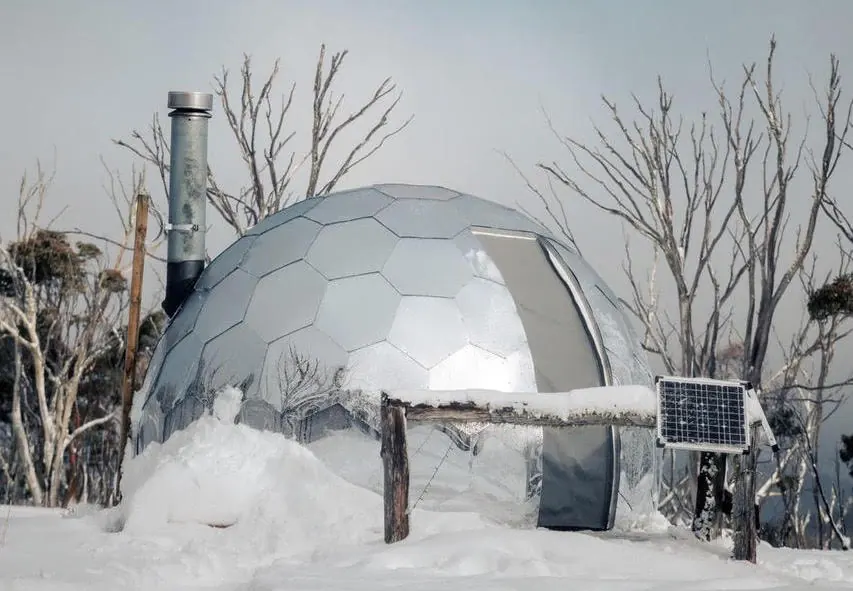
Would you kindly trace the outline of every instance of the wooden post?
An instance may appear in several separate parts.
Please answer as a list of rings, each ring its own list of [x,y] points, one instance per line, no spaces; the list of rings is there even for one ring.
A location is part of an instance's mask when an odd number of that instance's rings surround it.
[[[137,206],[135,222],[135,234],[130,291],[130,299],[126,343],[126,351],[121,391],[121,422],[119,456],[119,472],[117,476],[116,495],[116,501],[120,501],[121,493],[120,485],[126,446],[131,434],[130,413],[132,404],[140,319],[141,299],[144,265],[146,250],[145,244],[147,233],[147,226],[149,206],[149,196],[141,191],[137,196]]]
[[[735,488],[732,511],[733,539],[733,560],[748,561],[753,563],[757,562],[758,524],[757,508],[755,503],[756,489],[756,482],[755,478],[759,451],[758,442],[760,435],[760,422],[751,427],[751,446],[748,454],[735,458]]]
[[[409,534],[409,519],[408,510],[410,477],[407,447],[406,418],[404,407],[398,405],[390,404],[388,395],[383,392],[380,409],[380,419],[382,430],[381,454],[384,471],[384,530],[386,543],[393,543],[405,539]]]

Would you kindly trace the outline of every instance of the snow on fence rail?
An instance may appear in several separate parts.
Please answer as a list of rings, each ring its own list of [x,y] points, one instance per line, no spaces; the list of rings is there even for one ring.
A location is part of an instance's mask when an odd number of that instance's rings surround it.
[[[409,535],[409,465],[406,426],[407,421],[468,422],[482,422],[536,426],[577,426],[600,425],[636,426],[654,428],[656,424],[656,399],[654,391],[642,386],[615,386],[572,390],[566,393],[508,393],[485,390],[434,391],[414,390],[395,391],[392,395],[382,391],[380,415],[382,437],[381,454],[384,470],[384,482],[385,542],[392,543],[403,540]]]
[[[617,425],[621,426],[656,427],[656,396],[651,389],[641,386],[613,386],[578,389],[565,393],[509,393],[487,390],[459,390],[443,391],[401,390],[387,396],[390,404],[405,407],[407,419],[413,421],[468,422],[477,421],[494,423],[547,426]]]
[[[658,428],[659,393],[645,386],[630,385],[586,388],[562,393],[509,393],[486,390],[454,390],[450,391],[404,390],[381,393],[380,416],[382,444],[381,450],[384,472],[384,526],[385,542],[390,544],[405,539],[409,534],[409,461],[407,449],[407,421],[426,422],[481,422],[535,426],[564,427],[598,425]],[[735,559],[755,561],[755,528],[744,509],[743,515],[733,515],[736,542]],[[754,497],[754,483],[751,472],[747,470],[738,492],[743,501],[739,505],[750,506],[749,497]],[[756,424],[764,414],[748,412],[748,423]],[[754,457],[754,444],[749,454]]]

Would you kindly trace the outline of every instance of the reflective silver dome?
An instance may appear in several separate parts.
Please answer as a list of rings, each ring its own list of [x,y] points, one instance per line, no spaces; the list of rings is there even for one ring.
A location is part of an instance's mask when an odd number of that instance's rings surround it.
[[[144,385],[135,397],[134,430],[137,453],[152,441],[161,442],[211,408],[213,395],[226,384],[239,387],[245,395],[239,421],[308,440],[321,436],[324,429],[355,424],[368,431],[375,428],[370,401],[382,389],[491,389],[505,391],[553,392],[588,386],[614,384],[651,384],[651,374],[643,352],[613,293],[577,253],[520,212],[438,186],[378,185],[301,201],[263,220],[212,261],[158,343]],[[618,430],[594,427],[566,430],[538,430],[537,456],[543,464],[542,499],[555,513],[547,519],[540,509],[540,525],[612,526],[617,490],[624,493],[649,474],[654,448],[649,431],[621,430],[622,438],[631,437],[631,453],[643,452],[645,459],[626,468]],[[576,498],[557,489],[581,477],[590,487]],[[344,395],[355,392],[368,395],[355,398]]]

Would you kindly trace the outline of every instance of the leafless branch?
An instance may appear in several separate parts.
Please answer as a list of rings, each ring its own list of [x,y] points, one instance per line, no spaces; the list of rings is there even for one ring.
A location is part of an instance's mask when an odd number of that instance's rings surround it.
[[[225,190],[212,169],[208,171],[208,201],[221,218],[240,235],[266,217],[302,198],[328,194],[356,167],[373,156],[412,121],[411,116],[395,127],[391,121],[402,97],[389,77],[383,80],[368,97],[346,116],[340,116],[344,95],[335,96],[334,88],[346,55],[346,50],[332,54],[326,70],[326,47],[322,45],[314,72],[310,138],[304,151],[296,148],[297,132],[287,128],[295,114],[296,83],[292,82],[278,100],[274,95],[280,72],[280,60],[276,61],[257,89],[250,55],[243,55],[238,90],[231,89],[227,68],[214,77],[214,88],[246,172],[247,183],[237,190]],[[116,144],[130,150],[134,155],[157,168],[168,199],[169,145],[156,114],[147,135],[133,130],[130,141],[115,140]],[[304,165],[308,165],[303,190],[293,188]],[[333,165],[333,156],[347,141],[351,142]],[[362,133],[344,140],[346,133]],[[358,126],[366,126],[364,132],[357,132]]]
[[[118,408],[108,414],[96,419],[93,419],[83,424],[75,429],[67,436],[66,445],[70,444],[75,439],[83,434],[87,431],[115,420],[118,414]]]
[[[802,135],[794,137],[793,117],[784,107],[774,72],[777,45],[774,37],[763,65],[744,65],[741,81],[731,91],[718,82],[709,64],[709,77],[716,101],[715,113],[701,112],[687,120],[676,111],[674,99],[659,77],[654,103],[632,96],[630,112],[606,97],[602,98],[611,126],[593,125],[594,142],[585,142],[559,133],[546,112],[545,120],[566,153],[568,165],[552,159],[536,165],[546,178],[564,189],[565,196],[552,196],[536,188],[524,174],[520,175],[562,233],[565,220],[552,212],[565,211],[567,195],[579,197],[583,203],[622,222],[626,229],[644,239],[655,258],[645,276],[636,266],[637,251],[626,235],[623,267],[632,289],[625,306],[640,321],[645,349],[660,358],[669,373],[745,379],[765,390],[773,381],[764,367],[773,339],[779,305],[806,268],[807,258],[811,255],[818,221],[823,215],[841,220],[829,191],[847,141],[853,108],[848,100],[842,109],[838,59],[831,55],[824,93],[814,93],[821,124],[819,138],[810,134],[808,117]],[[819,366],[831,362],[834,345],[847,334],[838,326],[816,326],[807,322],[791,342],[785,370],[779,372],[788,391],[807,380],[799,377],[809,359]],[[810,382],[821,399],[799,403],[829,412],[834,409],[825,378]],[[806,179],[811,193],[802,197],[791,187],[796,179]],[[794,211],[803,223],[790,229]],[[708,457],[704,462],[720,462],[720,458]],[[824,375],[818,366],[815,376]],[[660,285],[673,286],[665,292]]]

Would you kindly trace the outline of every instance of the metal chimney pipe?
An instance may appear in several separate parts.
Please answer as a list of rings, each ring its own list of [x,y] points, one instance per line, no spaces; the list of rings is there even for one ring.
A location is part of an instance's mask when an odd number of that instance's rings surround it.
[[[212,94],[197,92],[174,92],[168,92],[168,104],[171,128],[170,188],[167,231],[168,242],[166,292],[162,307],[171,319],[191,293],[197,279],[204,269],[205,254],[208,122],[212,115],[213,103]]]

